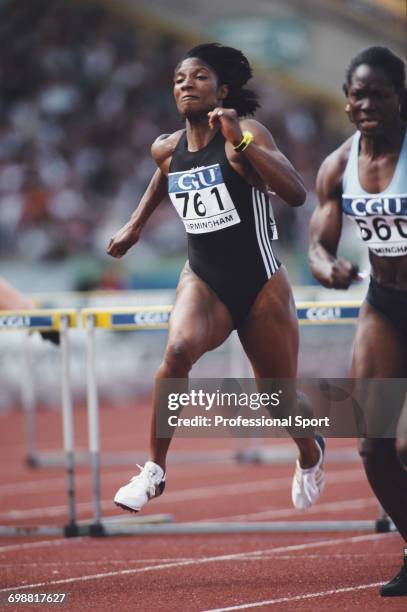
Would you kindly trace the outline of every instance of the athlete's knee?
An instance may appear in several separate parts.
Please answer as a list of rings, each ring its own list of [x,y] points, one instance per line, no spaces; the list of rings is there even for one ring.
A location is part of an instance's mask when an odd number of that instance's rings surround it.
[[[178,340],[168,344],[164,357],[162,367],[165,371],[168,377],[183,377],[188,374],[194,362],[193,355],[193,350],[192,343],[186,340]]]
[[[382,464],[384,459],[386,456],[395,454],[395,440],[392,438],[363,438],[359,440],[359,453],[365,465]]]
[[[406,468],[407,466],[407,438],[404,437],[400,437],[396,439],[396,448],[399,458]]]

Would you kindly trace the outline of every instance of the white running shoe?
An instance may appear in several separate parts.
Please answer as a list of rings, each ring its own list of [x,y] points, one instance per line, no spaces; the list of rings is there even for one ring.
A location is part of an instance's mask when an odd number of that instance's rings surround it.
[[[310,468],[302,469],[297,459],[296,468],[292,483],[292,501],[295,508],[302,511],[308,510],[318,499],[324,490],[325,484],[325,478],[323,465],[325,446],[324,439],[318,435],[315,438],[320,451],[320,457],[316,465]]]
[[[124,509],[129,511],[138,512],[149,500],[162,494],[165,487],[165,475],[163,469],[157,464],[151,461],[147,461],[142,469],[141,465],[137,465],[141,471],[137,476],[132,477],[129,483],[118,490],[114,499],[114,503]]]

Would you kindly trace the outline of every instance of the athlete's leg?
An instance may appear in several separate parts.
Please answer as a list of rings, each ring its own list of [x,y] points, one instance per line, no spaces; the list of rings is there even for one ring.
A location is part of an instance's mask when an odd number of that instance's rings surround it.
[[[170,318],[168,340],[163,360],[156,375],[153,397],[153,415],[151,427],[151,459],[165,470],[165,459],[171,441],[170,437],[162,438],[157,438],[156,433],[158,414],[160,407],[159,396],[160,380],[171,378],[187,378],[192,365],[206,352],[215,348],[222,344],[230,334],[233,328],[233,324],[228,310],[211,289],[193,273],[187,264],[182,272],[177,290],[176,299]]]
[[[397,429],[396,448],[400,458],[407,470],[407,395],[406,395],[401,415],[399,421]]]
[[[381,315],[368,303],[364,303],[360,313],[355,340],[352,367],[352,376],[356,378],[401,378],[405,376],[407,371],[407,357],[405,347],[393,325]],[[391,518],[403,537],[407,542],[407,472],[396,452],[395,438],[369,438],[360,441],[360,452],[369,482],[374,492],[384,509]]]
[[[295,304],[285,268],[282,266],[268,281],[264,286],[257,297],[243,326],[239,331],[239,336],[243,347],[252,365],[256,379],[284,378],[289,379],[296,379],[297,373],[299,335]],[[301,468],[313,467],[318,461],[321,454],[314,438],[293,438],[299,449],[299,457]]]

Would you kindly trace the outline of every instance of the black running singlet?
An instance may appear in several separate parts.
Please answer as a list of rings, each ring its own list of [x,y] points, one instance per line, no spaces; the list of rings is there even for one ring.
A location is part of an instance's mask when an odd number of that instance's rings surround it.
[[[231,166],[226,156],[224,138],[220,129],[207,146],[196,152],[188,152],[186,133],[182,135],[173,154],[169,170],[168,183],[169,196],[184,224],[188,238],[188,256],[191,269],[199,277],[214,291],[230,312],[235,328],[239,328],[243,323],[261,288],[280,266],[272,250],[271,240],[278,238],[268,194],[249,185]]]

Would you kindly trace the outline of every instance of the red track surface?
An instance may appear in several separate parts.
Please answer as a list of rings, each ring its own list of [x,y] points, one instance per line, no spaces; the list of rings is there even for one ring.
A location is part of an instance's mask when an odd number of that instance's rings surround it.
[[[62,609],[103,612],[109,610],[150,612],[154,610],[191,612],[218,609],[292,611],[325,611],[332,608],[349,611],[407,611],[407,598],[383,599],[378,596],[378,584],[390,578],[398,571],[401,561],[401,538],[396,534],[342,533],[209,535],[196,536],[136,536],[101,538],[0,538],[0,603],[11,593],[69,593],[68,605]],[[378,510],[359,463],[327,463],[327,488],[319,503],[306,515],[294,512],[289,498],[293,465],[239,465],[230,461],[219,464],[184,464],[170,466],[166,492],[160,499],[151,503],[143,514],[171,513],[177,521],[227,520],[234,521],[318,519],[322,520],[377,519]],[[65,477],[63,468],[30,469],[24,465],[23,419],[20,413],[11,412],[0,417],[0,525],[64,525],[67,519]],[[148,408],[106,410],[102,411],[102,446],[104,450],[147,451]],[[134,473],[133,468],[103,467],[102,476],[103,511],[107,515],[123,515],[111,502],[115,490]],[[42,411],[39,415],[39,447],[43,450],[61,449],[60,420],[58,413]],[[78,514],[80,519],[91,518],[91,478],[88,466],[77,469]],[[236,441],[228,439],[208,440],[175,440],[172,452],[188,449],[236,451]],[[86,413],[79,409],[75,417],[77,445],[86,449]],[[46,606],[20,604],[6,606],[5,611],[38,610]],[[352,447],[356,442],[347,440],[328,440],[329,447]]]

